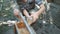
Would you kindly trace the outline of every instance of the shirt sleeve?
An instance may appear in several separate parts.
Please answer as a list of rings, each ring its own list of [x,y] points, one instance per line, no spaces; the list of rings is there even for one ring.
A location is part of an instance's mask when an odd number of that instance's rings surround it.
[[[42,4],[42,0],[35,0],[35,2],[37,5],[41,5]]]

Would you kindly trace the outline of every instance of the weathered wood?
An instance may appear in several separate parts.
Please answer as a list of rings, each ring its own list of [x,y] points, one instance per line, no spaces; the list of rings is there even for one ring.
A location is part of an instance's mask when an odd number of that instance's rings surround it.
[[[27,28],[23,21],[19,21],[21,22],[15,23],[15,31],[14,31],[15,33],[17,29],[18,34],[30,34],[30,33]],[[29,25],[31,25],[32,24],[32,20],[27,19]],[[31,29],[34,34],[36,34],[33,28],[30,26]]]
[[[18,22],[20,23],[17,23],[14,25],[18,27],[16,27],[17,29],[15,31],[17,30],[18,32],[18,34],[29,34],[29,32],[26,27],[24,23],[22,22]]]

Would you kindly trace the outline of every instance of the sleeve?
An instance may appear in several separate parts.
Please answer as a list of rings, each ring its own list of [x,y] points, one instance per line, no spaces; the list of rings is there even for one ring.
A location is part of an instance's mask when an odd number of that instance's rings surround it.
[[[31,8],[29,4],[22,4],[24,5],[20,5],[20,8],[23,12],[24,9],[29,10]]]
[[[42,0],[35,0],[35,2],[37,5],[41,5],[42,4]]]

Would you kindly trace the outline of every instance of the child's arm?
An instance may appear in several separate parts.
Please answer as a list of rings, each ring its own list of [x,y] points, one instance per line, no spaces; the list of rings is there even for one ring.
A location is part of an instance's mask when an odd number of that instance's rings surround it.
[[[26,9],[24,9],[23,12],[24,14],[27,18],[30,17],[30,16]]]

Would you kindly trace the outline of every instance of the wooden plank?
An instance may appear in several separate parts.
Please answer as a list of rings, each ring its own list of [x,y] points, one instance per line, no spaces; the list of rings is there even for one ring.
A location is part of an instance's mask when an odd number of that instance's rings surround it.
[[[16,28],[18,34],[29,34],[29,32],[26,27],[23,23],[17,23],[15,24]]]

